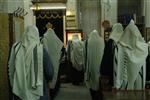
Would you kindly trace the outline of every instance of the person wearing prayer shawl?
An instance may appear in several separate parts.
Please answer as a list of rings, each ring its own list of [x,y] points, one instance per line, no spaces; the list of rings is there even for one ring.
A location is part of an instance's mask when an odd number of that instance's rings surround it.
[[[71,60],[70,58],[72,64],[71,69],[72,74],[71,72],[72,76],[71,74],[72,78],[72,83],[75,85],[79,85],[80,82],[83,82],[84,73],[83,71],[84,59],[83,46],[83,42],[80,40],[79,39],[78,34],[74,34],[72,38],[71,44],[70,47],[71,45],[70,50],[71,48],[70,53],[71,55],[70,56]]]
[[[150,72],[149,74],[150,68],[149,69],[150,63],[150,40],[148,43],[148,56],[146,60],[146,81],[150,81]]]
[[[66,51],[67,58],[67,62],[66,71],[67,69],[66,74],[66,80],[67,82],[71,82],[72,83],[73,82],[72,75],[72,70],[71,72],[72,68],[71,57],[71,48],[72,40],[70,40],[67,42]]]
[[[9,74],[10,84],[12,88],[12,91],[15,96],[14,95],[14,100],[49,100],[48,94],[49,94],[47,89],[48,81],[52,79],[53,75],[53,71],[52,66],[49,61],[48,63],[47,60],[48,59],[50,62],[49,58],[47,51],[45,51],[42,44],[40,43],[38,29],[34,26],[28,26],[25,31],[22,39],[20,42],[16,43],[12,46],[11,52],[8,64],[8,68]]]
[[[118,55],[120,55],[120,57],[118,57],[118,61],[120,64],[119,66],[123,68],[124,72],[122,76],[124,87],[125,89],[132,90],[140,90],[145,89],[145,83],[146,77],[145,79],[146,73],[146,58],[148,54],[148,46],[145,42],[140,32],[135,24],[133,20],[131,20],[129,24],[125,29],[124,32],[119,41],[120,47],[119,45],[120,51],[119,53],[118,51]]]
[[[113,25],[112,30],[111,30],[109,38],[108,38],[106,42],[105,40],[105,46],[104,53],[101,65],[100,74],[101,72],[101,81],[102,89],[104,90],[111,91],[113,86],[115,85],[114,80],[113,74],[114,72],[113,73],[114,67],[114,57],[115,49],[116,51],[118,47],[117,46],[118,41],[122,34],[123,30],[123,28],[121,24],[120,23],[116,23],[118,24]]]
[[[59,88],[60,83],[59,80],[59,76],[60,78],[59,73],[59,68],[61,55],[61,51],[63,47],[63,43],[56,35],[53,29],[52,30],[52,25],[49,21],[49,24],[48,22],[46,26],[47,28],[46,34],[45,32],[43,39],[42,40],[44,46],[48,52],[49,55],[52,61],[52,62],[54,69],[54,75],[52,80],[49,84],[50,88],[50,94],[51,100],[53,100],[57,93]]]
[[[90,34],[88,39],[87,50],[87,60],[86,64],[87,62],[86,66],[85,79],[87,87],[90,89],[92,100],[99,100],[100,98],[99,83],[100,71],[99,73],[102,57],[103,57],[104,49],[104,39],[101,37],[100,37],[99,33],[95,30],[93,30]]]
[[[118,48],[118,44],[120,39],[123,34],[123,28],[122,24],[118,23],[117,23],[113,25],[111,35],[110,33],[109,39],[113,40],[113,49],[112,47],[113,51],[112,49],[114,55],[113,56],[113,66],[112,70],[113,74],[112,77],[113,75],[113,87],[117,89],[119,89],[121,87],[122,77],[123,71],[119,64],[118,65],[119,56],[117,55],[120,49]]]

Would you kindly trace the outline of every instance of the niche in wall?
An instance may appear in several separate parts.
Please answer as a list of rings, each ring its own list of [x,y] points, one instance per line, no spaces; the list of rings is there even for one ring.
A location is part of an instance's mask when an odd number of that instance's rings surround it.
[[[64,26],[63,19],[64,13],[63,11],[55,10],[37,10],[39,11],[35,11],[36,21],[36,25],[39,30],[40,36],[44,36],[42,35],[46,32],[47,28],[46,30],[46,25],[49,21],[53,26],[53,28],[56,34],[61,40],[62,41],[64,41],[64,33],[63,24]]]

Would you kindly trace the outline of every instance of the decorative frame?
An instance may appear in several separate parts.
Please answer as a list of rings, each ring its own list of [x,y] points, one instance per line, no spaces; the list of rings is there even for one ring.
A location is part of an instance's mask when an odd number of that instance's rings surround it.
[[[70,37],[74,34],[79,34],[80,39],[82,40],[83,38],[83,34],[82,30],[78,29],[69,29],[71,30],[66,30],[66,45],[67,43],[68,42]]]

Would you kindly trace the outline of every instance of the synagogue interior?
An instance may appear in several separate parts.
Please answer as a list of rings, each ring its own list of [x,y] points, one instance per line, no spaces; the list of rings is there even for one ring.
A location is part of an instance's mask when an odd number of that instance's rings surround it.
[[[150,10],[150,0],[0,0],[0,100],[150,100]]]

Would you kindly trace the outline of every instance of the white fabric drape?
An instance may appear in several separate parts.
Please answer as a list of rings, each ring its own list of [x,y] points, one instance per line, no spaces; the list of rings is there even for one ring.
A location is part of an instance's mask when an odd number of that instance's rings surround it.
[[[54,31],[50,28],[51,29],[48,29],[46,33],[45,32],[42,42],[43,40],[43,44],[46,49],[47,50],[52,61],[52,63],[54,67],[54,75],[52,81],[51,83],[50,81],[50,88],[53,89],[54,89],[56,84],[58,73],[60,61],[61,54],[61,50],[63,46],[63,44],[61,40],[57,37]]]
[[[43,46],[40,44],[39,37],[38,29],[34,26],[28,26],[25,32],[21,42],[17,43],[14,44],[12,48],[11,55],[9,61],[9,66],[8,64],[9,70],[9,75],[13,92],[13,93],[19,97],[23,100],[36,100],[40,98],[40,96],[43,96]]]
[[[114,60],[114,70],[113,68],[114,76],[114,87],[117,89],[125,89],[127,84],[127,58],[125,50],[120,44],[117,44],[115,49]]]
[[[123,48],[124,52],[123,54],[119,54],[119,55],[124,56],[122,64],[119,66],[124,66],[124,68],[126,71],[127,72],[123,74],[126,74],[128,83],[125,85],[127,85],[127,89],[144,89],[145,85],[145,73],[146,68],[145,67],[146,62],[146,58],[148,54],[148,46],[145,42],[141,35],[141,34],[138,29],[136,25],[135,25],[133,20],[131,20],[131,21],[127,27],[126,28],[124,32],[124,33],[119,41],[121,48]]]
[[[123,76],[125,81],[126,77],[122,75],[124,74],[123,73],[127,72],[124,70],[123,69],[120,64],[122,63],[121,57],[124,57],[117,54],[120,53],[118,54],[123,54],[123,49],[119,47],[121,46],[117,44],[119,43],[118,42],[123,34],[123,26],[119,23],[117,23],[113,25],[111,35],[110,33],[109,39],[111,39],[115,42],[113,42],[114,48],[114,61],[113,66],[114,64],[113,70],[114,75],[113,73],[113,75],[114,79],[113,77],[114,83],[114,87],[118,89],[119,87],[120,89],[123,81],[122,78]]]
[[[123,33],[123,28],[122,24],[118,23],[117,23],[113,25],[111,35],[110,33],[109,39],[111,39],[117,43],[121,37]]]
[[[85,75],[87,76],[85,76],[87,87],[93,90],[98,90],[99,88],[99,83],[100,71],[100,67],[104,51],[104,40],[103,38],[99,36],[98,32],[95,30],[93,31],[92,31],[90,36],[88,40],[87,49],[87,58],[86,71]]]
[[[80,40],[79,39],[78,34],[74,34],[72,39],[71,52],[71,61],[73,65],[73,67],[79,71],[81,71],[83,69],[84,61],[84,57],[83,46],[83,42]]]

